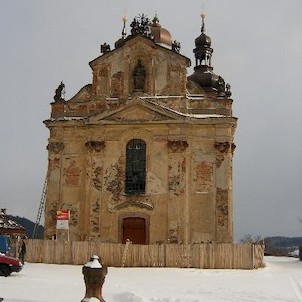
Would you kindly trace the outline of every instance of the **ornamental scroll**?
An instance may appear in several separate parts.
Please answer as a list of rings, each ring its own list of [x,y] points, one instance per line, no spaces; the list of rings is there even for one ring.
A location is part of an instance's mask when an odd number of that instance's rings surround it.
[[[87,141],[85,144],[85,146],[88,150],[90,152],[94,152],[92,151],[99,152],[103,150],[105,146],[105,142],[103,141]]]
[[[230,143],[226,141],[227,142],[215,142],[214,144],[214,148],[221,153],[227,153],[229,149],[231,150],[232,154],[233,154],[236,147],[237,146],[233,143]]]
[[[62,142],[51,142],[47,145],[46,149],[51,153],[53,153],[57,154],[62,153],[62,152],[64,149],[64,143]]]
[[[168,140],[167,145],[170,151],[175,152],[182,152],[189,146],[187,142],[187,141],[180,140],[178,141],[172,141]]]
[[[220,152],[221,153],[227,153],[230,147],[230,143],[228,142],[215,142],[214,144],[214,148]]]

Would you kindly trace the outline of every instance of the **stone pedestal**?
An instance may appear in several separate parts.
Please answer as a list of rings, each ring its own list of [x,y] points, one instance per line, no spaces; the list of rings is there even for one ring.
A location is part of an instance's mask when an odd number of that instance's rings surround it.
[[[84,278],[86,289],[85,297],[80,301],[83,302],[96,302],[98,301],[105,302],[105,301],[102,296],[102,288],[105,281],[105,277],[107,274],[107,267],[102,265],[99,261],[99,257],[95,255],[91,257],[90,261],[85,264],[82,269],[82,272],[84,276]]]

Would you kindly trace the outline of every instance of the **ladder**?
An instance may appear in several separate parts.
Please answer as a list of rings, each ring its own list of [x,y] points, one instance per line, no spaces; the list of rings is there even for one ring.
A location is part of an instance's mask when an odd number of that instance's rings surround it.
[[[44,207],[46,198],[47,184],[47,177],[46,177],[43,188],[42,194],[38,211],[35,225],[33,231],[32,235],[32,239],[34,239],[36,238],[38,226],[40,225],[40,223],[43,211],[44,211]]]

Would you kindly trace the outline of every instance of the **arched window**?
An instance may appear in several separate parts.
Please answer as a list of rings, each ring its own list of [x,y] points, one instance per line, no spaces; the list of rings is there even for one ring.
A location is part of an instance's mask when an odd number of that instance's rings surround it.
[[[126,152],[126,169],[125,192],[127,194],[133,194],[133,195],[146,193],[145,192],[146,166],[146,144],[143,140],[137,139],[132,139],[127,143]]]

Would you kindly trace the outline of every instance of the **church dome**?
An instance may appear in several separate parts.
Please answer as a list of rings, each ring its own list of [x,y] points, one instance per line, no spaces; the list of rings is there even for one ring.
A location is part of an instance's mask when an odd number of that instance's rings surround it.
[[[228,83],[226,87],[224,79],[220,76],[215,74],[211,65],[211,59],[213,51],[211,47],[211,38],[205,34],[205,24],[204,20],[206,15],[203,13],[201,14],[202,20],[201,34],[195,40],[195,48],[193,51],[195,55],[196,66],[194,68],[194,73],[188,77],[188,80],[199,85],[199,86],[206,91],[217,91],[221,96],[223,95],[229,97],[231,96],[231,92],[229,90],[230,86]]]
[[[201,35],[195,39],[195,44],[196,48],[201,47],[211,47],[211,38],[204,33],[201,33]]]
[[[206,65],[211,66],[211,57],[213,50],[211,47],[211,38],[207,35],[205,33],[205,24],[204,20],[205,18],[205,14],[201,13],[202,21],[201,33],[195,40],[195,48],[193,51],[195,55],[197,61],[199,61],[199,64],[196,62],[196,66],[200,64],[203,63]]]
[[[152,36],[154,37],[154,42],[158,44],[167,48],[171,49],[172,45],[172,37],[169,31],[161,26],[159,22],[159,20],[157,16],[155,16],[150,27]]]
[[[216,84],[218,80],[218,75],[217,75],[213,72],[213,68],[208,66],[202,65],[201,66],[195,67],[195,69],[194,73],[190,76],[189,75],[188,79],[197,83],[202,87],[207,89],[216,88]]]

